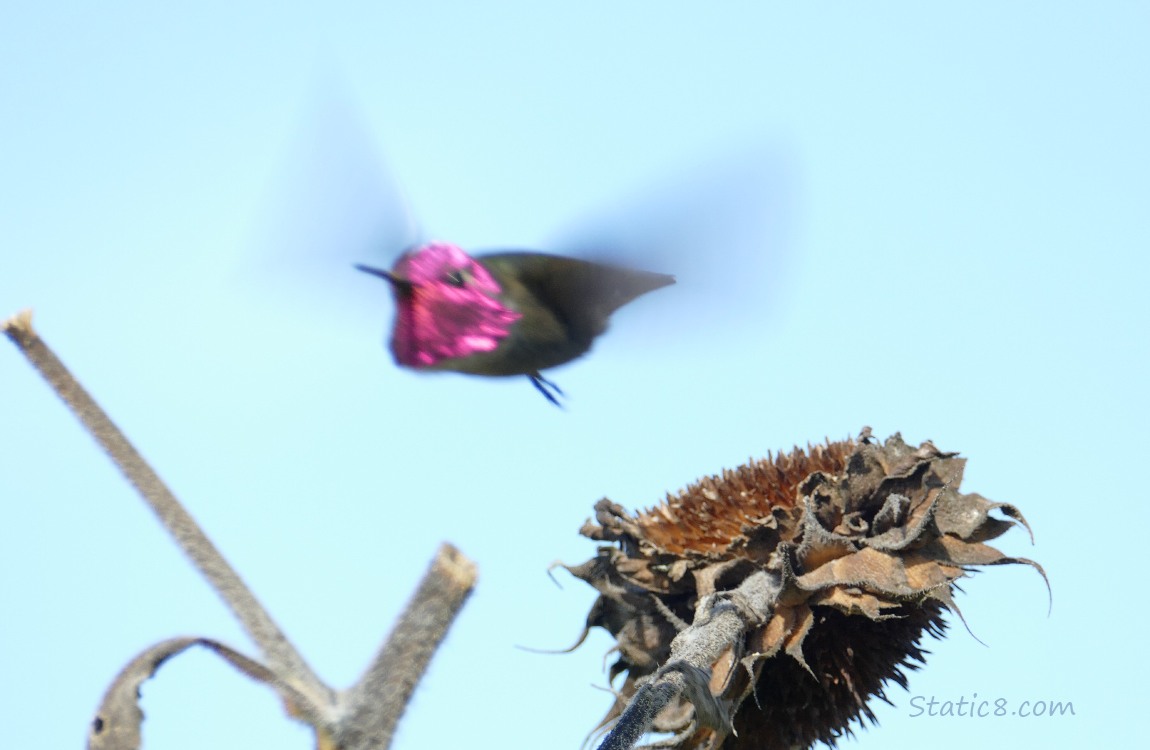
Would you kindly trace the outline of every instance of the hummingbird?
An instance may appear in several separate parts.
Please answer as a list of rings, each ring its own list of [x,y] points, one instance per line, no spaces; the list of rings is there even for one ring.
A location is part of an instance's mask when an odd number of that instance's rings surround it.
[[[418,370],[451,371],[484,376],[526,376],[547,400],[559,407],[560,388],[540,373],[586,354],[596,337],[605,332],[611,313],[645,293],[673,284],[674,276],[538,252],[506,251],[472,256],[456,245],[435,241],[408,249],[389,270],[358,264],[357,269],[388,281],[398,308],[389,346],[397,365]]]

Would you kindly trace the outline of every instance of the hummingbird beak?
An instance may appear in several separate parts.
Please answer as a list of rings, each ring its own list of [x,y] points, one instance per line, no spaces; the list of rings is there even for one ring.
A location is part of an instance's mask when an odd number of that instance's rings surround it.
[[[410,292],[414,286],[413,282],[407,279],[397,276],[389,271],[357,263],[354,267],[358,270],[387,280],[397,291],[404,292]]]

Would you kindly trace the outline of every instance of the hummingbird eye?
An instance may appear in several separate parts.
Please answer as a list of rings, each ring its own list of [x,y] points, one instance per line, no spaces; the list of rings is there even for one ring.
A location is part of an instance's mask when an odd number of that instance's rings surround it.
[[[443,276],[443,280],[448,284],[455,287],[461,287],[465,286],[467,279],[463,270],[461,269],[455,269],[448,272]]]

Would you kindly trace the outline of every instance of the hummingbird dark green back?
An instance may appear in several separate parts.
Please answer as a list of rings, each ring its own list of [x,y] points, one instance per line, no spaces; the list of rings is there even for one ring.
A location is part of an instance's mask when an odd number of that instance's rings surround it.
[[[500,283],[502,294],[523,316],[513,328],[506,354],[517,361],[517,374],[546,369],[577,358],[589,350],[595,338],[607,330],[610,315],[627,303],[648,292],[674,283],[674,276],[592,262],[584,260],[531,252],[503,252],[476,257]]]

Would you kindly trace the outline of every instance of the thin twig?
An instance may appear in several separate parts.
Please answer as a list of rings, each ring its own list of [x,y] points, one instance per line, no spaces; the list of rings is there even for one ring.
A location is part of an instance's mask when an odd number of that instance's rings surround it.
[[[387,640],[368,669],[358,682],[341,696],[341,713],[337,739],[340,750],[362,750],[387,747],[416,685],[426,670],[431,658],[474,587],[477,577],[475,565],[450,544],[444,544],[440,548],[428,571]]]
[[[23,311],[2,324],[2,329],[52,387],[140,494],[181,548],[221,597],[262,652],[270,667],[275,673],[295,682],[293,686],[314,705],[300,707],[314,726],[329,722],[333,695],[314,673],[244,583],[154,471],[32,328],[30,311]]]

